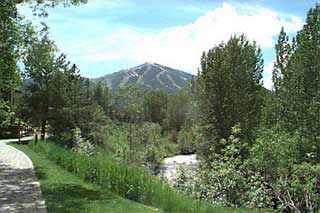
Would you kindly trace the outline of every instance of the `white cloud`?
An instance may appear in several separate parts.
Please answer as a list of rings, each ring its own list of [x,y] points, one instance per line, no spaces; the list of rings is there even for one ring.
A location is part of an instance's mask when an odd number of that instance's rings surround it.
[[[90,56],[91,60],[125,59],[135,61],[138,63],[148,61],[152,61],[193,73],[196,73],[199,66],[200,57],[203,51],[206,51],[223,41],[227,41],[231,35],[240,34],[244,33],[249,39],[254,40],[263,48],[274,47],[274,39],[278,34],[283,25],[288,33],[292,33],[302,28],[303,22],[300,18],[291,15],[279,13],[266,8],[254,7],[248,5],[242,6],[227,3],[223,3],[220,7],[213,9],[189,24],[162,29],[160,32],[140,32],[139,30],[129,27],[120,28],[111,35],[105,38],[105,44],[97,44],[99,51],[100,52]]]
[[[84,6],[88,9],[90,8],[92,9],[97,8],[112,9],[119,8],[125,6],[127,7],[130,3],[131,6],[132,2],[129,0],[89,0],[87,4]]]
[[[264,77],[263,81],[264,87],[270,90],[274,89],[273,88],[272,76],[272,72],[274,64],[274,62],[269,63],[266,67],[265,65],[264,73]]]

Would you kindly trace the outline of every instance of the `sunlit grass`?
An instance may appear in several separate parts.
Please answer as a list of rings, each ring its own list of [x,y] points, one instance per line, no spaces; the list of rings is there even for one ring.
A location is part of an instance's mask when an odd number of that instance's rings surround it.
[[[103,190],[103,188],[91,183],[86,182],[76,175],[67,171],[48,159],[45,153],[36,152],[31,149],[32,146],[20,145],[14,145],[14,146],[27,154],[32,160],[35,167],[37,176],[40,182],[42,192],[49,212],[113,212],[117,213],[130,211],[131,212],[160,212],[151,207],[145,206],[135,202],[121,198],[108,190]]]

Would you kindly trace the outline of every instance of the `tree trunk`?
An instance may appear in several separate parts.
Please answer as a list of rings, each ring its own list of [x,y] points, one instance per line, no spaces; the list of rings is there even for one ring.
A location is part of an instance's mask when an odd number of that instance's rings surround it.
[[[44,140],[45,139],[46,129],[46,121],[42,121],[41,128],[41,140]]]
[[[316,152],[316,163],[320,163],[320,141],[317,141]]]
[[[35,144],[39,143],[38,142],[38,133],[35,133]]]
[[[129,148],[130,160],[132,160],[132,151],[133,147],[132,140],[132,124],[130,121],[129,128]]]

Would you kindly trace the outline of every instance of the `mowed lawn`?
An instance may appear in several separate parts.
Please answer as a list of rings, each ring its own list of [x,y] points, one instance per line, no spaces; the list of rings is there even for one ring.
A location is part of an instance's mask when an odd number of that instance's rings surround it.
[[[125,199],[113,194],[109,191],[102,189],[99,186],[85,182],[75,175],[65,170],[46,158],[42,153],[36,153],[26,145],[13,144],[13,146],[27,154],[31,159],[35,167],[36,173],[41,186],[41,189],[46,202],[47,208],[49,212],[107,212],[118,213],[137,212],[141,213],[148,212],[160,212],[160,211],[148,206],[147,206]]]

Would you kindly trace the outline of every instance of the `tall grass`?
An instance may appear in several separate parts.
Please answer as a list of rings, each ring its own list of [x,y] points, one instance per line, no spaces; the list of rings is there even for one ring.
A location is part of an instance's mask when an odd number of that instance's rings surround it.
[[[221,207],[217,207],[201,201],[194,200],[179,193],[169,186],[160,182],[157,178],[152,176],[142,169],[141,168],[133,167],[115,162],[101,154],[89,157],[87,156],[77,154],[61,147],[53,143],[45,141],[47,142],[41,142],[36,145],[33,142],[28,145],[36,152],[44,153],[48,158],[69,171],[77,174],[85,180],[89,182],[95,183],[103,187],[108,189],[117,194],[128,199],[158,208],[168,212],[226,212],[227,210]]]

